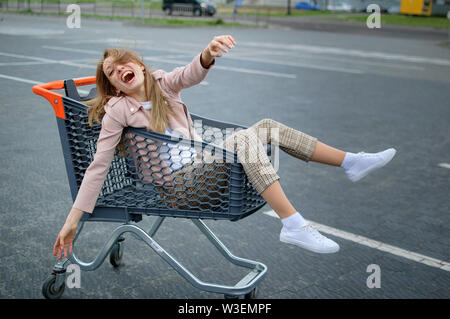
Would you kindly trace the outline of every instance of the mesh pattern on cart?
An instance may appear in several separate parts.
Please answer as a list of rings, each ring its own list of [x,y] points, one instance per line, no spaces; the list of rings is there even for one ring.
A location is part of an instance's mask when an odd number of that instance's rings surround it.
[[[126,207],[131,210],[148,214],[190,218],[205,218],[237,220],[259,209],[265,202],[255,191],[239,163],[230,161],[229,154],[223,157],[222,148],[214,148],[212,144],[194,144],[178,138],[170,139],[165,135],[149,132],[144,129],[126,128],[117,149],[95,207]],[[64,99],[66,132],[77,186],[80,186],[86,170],[94,158],[98,136],[101,128],[99,124],[89,127],[85,105],[70,99]],[[200,125],[196,120],[195,129],[206,143],[221,144],[226,135],[225,129],[206,125]]]

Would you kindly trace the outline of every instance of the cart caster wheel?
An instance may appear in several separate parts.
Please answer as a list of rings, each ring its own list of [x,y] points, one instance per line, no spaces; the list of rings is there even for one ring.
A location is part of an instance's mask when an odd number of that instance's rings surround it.
[[[224,297],[224,299],[239,299],[240,296],[236,295],[231,295],[225,294]]]
[[[115,267],[119,267],[122,261],[123,252],[123,248],[121,242],[117,242],[113,247],[110,253],[110,261],[111,265]]]
[[[257,288],[255,287],[252,291],[246,294],[245,293],[244,299],[256,299],[257,297]]]
[[[65,283],[58,289],[56,291],[55,287],[56,279],[56,275],[54,274],[47,278],[42,287],[42,292],[43,296],[47,299],[59,299],[62,295],[65,289]]]

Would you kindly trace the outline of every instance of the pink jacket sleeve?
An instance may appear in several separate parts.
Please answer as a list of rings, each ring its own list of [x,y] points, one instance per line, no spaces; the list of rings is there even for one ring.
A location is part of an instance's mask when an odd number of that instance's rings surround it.
[[[111,107],[111,111],[106,113],[103,117],[101,129],[97,143],[97,150],[91,163],[87,169],[75,200],[73,207],[87,213],[92,213],[93,210],[114,156],[116,146],[120,141],[123,129],[127,125],[124,122],[125,117],[117,116],[117,110]]]
[[[215,64],[215,60],[213,60],[212,64],[206,68],[203,67],[200,60],[201,58],[201,53],[199,53],[190,63],[185,66],[176,68],[171,72],[165,73],[161,80],[163,85],[168,88],[174,93],[178,94],[177,93],[184,89],[191,87],[203,81],[208,73],[211,67]]]

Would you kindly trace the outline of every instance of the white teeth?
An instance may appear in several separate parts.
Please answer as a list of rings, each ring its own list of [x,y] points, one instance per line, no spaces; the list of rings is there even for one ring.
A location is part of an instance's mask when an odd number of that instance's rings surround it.
[[[121,78],[123,82],[127,82],[125,80],[125,77],[129,74],[134,74],[130,71],[126,71],[122,76]]]

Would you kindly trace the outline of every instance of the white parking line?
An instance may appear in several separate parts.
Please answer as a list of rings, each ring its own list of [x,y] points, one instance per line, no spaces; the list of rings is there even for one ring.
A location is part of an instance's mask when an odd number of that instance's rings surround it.
[[[252,69],[238,68],[218,66],[217,65],[213,68],[229,71],[262,75],[273,76],[278,77],[289,78],[293,79],[296,78],[296,74],[291,74],[272,72]],[[191,61],[186,61],[171,59],[145,56],[144,59],[148,61],[167,63],[181,65],[186,65]],[[94,54],[100,56],[99,52],[91,50],[75,49],[71,49],[62,47],[48,46],[43,46],[43,48],[64,51],[77,52],[81,53]]]
[[[84,68],[96,69],[96,65],[84,64],[75,63],[70,61],[63,61],[55,60],[33,56],[30,56],[17,54],[2,52],[0,52],[0,55],[4,56],[17,58],[35,60],[32,62],[20,62],[4,63],[0,63],[0,66],[9,65],[25,65],[48,64],[60,64],[77,67]],[[2,75],[0,77],[21,82],[35,84],[43,84],[40,82],[6,75]],[[90,50],[70,49],[68,51],[76,51],[84,53],[91,53],[98,54],[98,52]],[[206,81],[202,81],[199,85],[207,86],[210,83]],[[82,94],[87,94],[90,93],[81,89],[77,90]],[[75,61],[86,61],[88,62],[92,60],[80,59],[74,60]],[[51,48],[50,46],[46,48]]]
[[[0,63],[0,66],[21,66],[32,65],[36,65],[48,63],[53,63],[51,62],[33,61],[29,61],[27,62],[4,62]]]
[[[0,66],[24,66],[33,65],[50,64],[71,62],[75,62],[80,61],[78,62],[89,61],[86,59],[74,59],[76,60],[66,61],[55,61],[51,62],[51,61],[46,62],[42,61],[29,61],[23,62],[25,61],[17,62],[4,62],[0,63]]]
[[[347,240],[395,255],[420,263],[447,271],[450,271],[450,263],[430,257],[387,244],[358,235],[348,232],[347,232],[321,224],[311,221],[309,221],[316,229],[322,232]],[[272,217],[279,218],[277,214],[273,210],[262,212],[265,214]]]
[[[276,43],[260,42],[239,42],[240,45],[261,48],[273,48],[279,50],[291,50],[308,52],[322,54],[326,54],[350,56],[356,57],[381,59],[395,61],[400,61],[414,63],[418,63],[431,64],[443,66],[450,66],[450,60],[431,57],[416,56],[372,51],[367,51],[341,48],[309,45],[291,44]]]
[[[35,85],[37,84],[41,84],[44,82],[40,82],[28,79],[12,76],[7,75],[3,74],[0,74],[0,78],[2,78],[19,82],[27,83]],[[81,89],[78,89],[78,92],[85,95],[89,94],[89,92]]]
[[[450,67],[450,59],[445,59],[432,57],[407,55],[374,51],[348,49],[336,47],[319,46],[302,44],[279,43],[261,42],[253,42],[239,41],[238,45],[243,47],[256,48],[258,51],[262,49],[271,49],[275,51],[279,54],[283,54],[283,52],[295,52],[310,53],[316,56],[321,55],[326,55],[335,57],[340,56],[354,57],[368,59],[376,59],[397,62],[428,64]],[[170,45],[188,47],[199,47],[199,44],[193,43],[173,42],[169,42]],[[359,61],[355,61],[357,64]]]
[[[228,58],[232,59],[253,62],[259,62],[263,63],[279,65],[284,66],[291,66],[295,67],[313,69],[325,71],[330,71],[346,73],[357,74],[362,74],[366,72],[358,69],[346,68],[335,67],[331,66],[319,65],[310,63],[288,62],[281,62],[277,60],[270,59],[264,58],[254,58],[256,57],[247,58],[243,57],[235,58],[231,56]]]
[[[50,62],[51,64],[54,60],[47,59],[45,58],[30,56],[21,55],[17,54],[4,52],[0,52],[0,55],[10,57],[16,58],[29,59],[42,62],[48,63]]]
[[[342,66],[349,64],[353,66],[373,66],[389,68],[409,69],[414,70],[421,71],[425,70],[426,67],[402,63],[402,64],[396,62],[394,63],[378,61],[379,62],[372,61],[368,61],[351,57],[337,57],[306,53],[292,52],[283,52],[272,50],[248,50],[241,53],[233,53],[233,55],[227,58],[239,60],[255,60],[256,63],[260,61],[270,63],[276,63],[282,65],[286,64],[288,67],[290,62],[280,62],[279,60],[285,59],[286,57],[290,57],[307,61],[310,60],[315,61],[315,63],[324,63],[320,61],[326,61],[326,63],[337,63]],[[261,58],[255,58],[255,56],[271,56],[278,59],[275,61],[271,59]],[[342,69],[350,72],[355,69]],[[364,73],[360,69],[357,73]],[[296,66],[294,62],[294,66]]]
[[[97,51],[93,50],[80,49],[76,49],[52,46],[42,46],[43,48],[55,50],[71,52],[75,52],[87,54],[94,54],[98,56],[101,56],[101,53]],[[204,86],[209,85],[209,82],[205,81],[203,81],[199,84]],[[162,61],[166,61],[164,59],[154,58],[154,60]],[[96,66],[91,67],[94,68],[96,68]],[[144,59],[147,59],[145,56]],[[186,65],[188,63],[187,61]]]
[[[4,74],[0,74],[0,78],[2,78],[6,79],[20,82],[27,83],[35,85],[38,84],[42,84],[42,82],[40,82],[32,80],[22,78],[11,76],[6,75]]]
[[[99,59],[102,54],[102,52],[100,51],[84,49],[80,49],[63,47],[53,46],[49,46],[43,45],[42,48],[60,51],[73,52],[83,53],[88,54],[93,54],[98,55]]]
[[[85,63],[85,64],[76,63],[65,61],[61,61],[52,59],[42,58],[40,57],[23,55],[4,52],[0,52],[0,55],[4,56],[17,58],[28,59],[37,61],[45,63],[53,63],[71,66],[82,68],[87,68],[96,69],[96,66]]]
[[[450,164],[448,163],[441,163],[437,165],[440,167],[450,169]]]
[[[275,72],[264,71],[255,69],[239,68],[232,67],[226,66],[220,66],[216,65],[215,64],[214,69],[218,69],[222,70],[229,71],[244,73],[254,74],[270,76],[286,78],[295,79],[296,75],[295,74],[291,74]],[[144,57],[145,60],[153,61],[157,62],[170,63],[182,65],[186,65],[190,62],[185,61],[168,59],[162,58],[148,57]]]
[[[229,59],[241,61],[246,61],[264,63],[285,66],[290,66],[302,68],[315,69],[325,71],[330,71],[346,73],[357,74],[362,74],[366,72],[358,69],[352,68],[346,68],[331,66],[314,64],[310,63],[288,62],[270,59],[264,58],[260,58],[256,57],[261,52],[257,52],[252,52],[252,57],[244,57],[242,52],[240,56],[238,52],[236,55],[232,54],[225,57]],[[181,42],[168,42],[171,44],[177,46],[183,46],[181,47],[192,46],[196,47],[199,45]],[[277,52],[278,56],[280,53],[278,50]],[[249,54],[248,52],[244,54]]]

